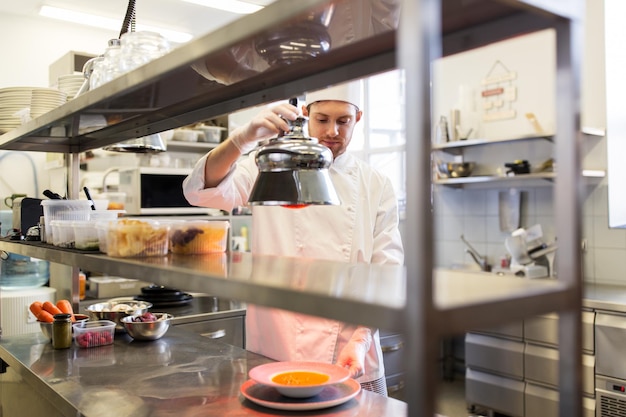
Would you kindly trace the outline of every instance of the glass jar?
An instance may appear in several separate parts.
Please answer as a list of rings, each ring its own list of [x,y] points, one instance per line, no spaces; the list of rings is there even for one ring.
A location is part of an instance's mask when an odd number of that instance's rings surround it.
[[[102,68],[103,72],[102,77],[102,84],[110,81],[116,78],[122,74],[121,61],[121,41],[118,39],[112,39],[108,41],[108,46],[104,54],[103,66]]]
[[[52,327],[52,344],[54,349],[66,349],[71,347],[72,339],[72,331],[71,314],[62,313],[60,314],[55,314],[53,317],[54,319]]]
[[[92,63],[91,70],[88,74],[89,86],[89,90],[95,89],[97,87],[103,84],[103,79],[105,63],[104,62],[104,56],[99,56],[95,58],[94,57]]]
[[[137,32],[128,32],[121,36],[121,56],[120,60],[121,64],[122,72],[130,71],[167,53],[170,49],[170,45],[167,39],[155,32],[143,31]]]

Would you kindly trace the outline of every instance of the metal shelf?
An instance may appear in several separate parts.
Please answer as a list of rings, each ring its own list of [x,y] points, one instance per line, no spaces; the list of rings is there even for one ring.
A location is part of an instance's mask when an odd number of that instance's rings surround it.
[[[271,68],[228,85],[210,81],[198,75],[190,66],[199,60],[218,62],[221,51],[247,43],[324,5],[330,0],[279,0],[259,12],[236,21],[187,44],[150,63],[116,79],[0,137],[0,149],[72,153],[70,195],[78,195],[78,153],[136,137],[167,130],[330,85],[400,67],[406,72],[406,138],[430,138],[430,64],[435,58],[551,26],[557,33],[557,131],[554,137],[559,168],[560,187],[556,187],[557,234],[559,238],[559,281],[526,281],[464,273],[433,272],[431,192],[431,141],[407,140],[406,151],[414,163],[407,164],[406,249],[405,268],[347,264],[301,259],[267,258],[246,254],[228,254],[226,274],[208,273],[201,257],[179,258],[114,259],[101,255],[85,254],[22,243],[0,242],[2,249],[65,264],[93,268],[102,272],[151,280],[191,290],[214,291],[216,295],[328,317],[401,330],[406,347],[404,361],[407,371],[408,412],[409,416],[434,415],[439,342],[442,337],[474,327],[487,326],[551,311],[560,312],[559,330],[570,342],[560,346],[560,416],[580,417],[581,273],[578,261],[580,236],[578,188],[575,184],[580,172],[574,139],[580,131],[576,119],[578,98],[574,51],[579,50],[575,34],[584,9],[582,1],[559,2],[544,0],[401,0],[400,29],[358,39],[309,60],[278,68]],[[106,120],[106,127],[94,126],[88,132],[88,119]],[[79,288],[76,276],[72,288]]]
[[[453,186],[457,187],[465,185],[490,183],[491,184],[497,183],[510,184],[514,182],[519,183],[523,183],[525,184],[533,181],[533,183],[541,181],[553,181],[556,177],[556,173],[538,173],[534,174],[522,174],[511,176],[473,176],[454,178],[442,178],[434,180],[433,183],[439,185]]]
[[[477,139],[459,140],[440,144],[436,144],[432,146],[433,151],[441,151],[457,155],[462,153],[463,149],[469,147],[499,144],[542,139],[544,140],[553,141],[553,135],[545,136],[534,136],[527,136],[511,138],[496,139],[492,140],[484,139]]]
[[[0,136],[0,149],[76,153],[198,122],[271,101],[283,99],[339,82],[395,68],[395,33],[390,31],[367,38],[356,38],[348,44],[312,59],[276,68],[270,68],[248,76],[230,85],[206,79],[190,66],[200,61],[221,63],[224,48],[252,45],[254,39],[263,36],[271,28],[279,28],[326,4],[328,0],[305,0],[297,2],[279,1],[252,15],[246,16],[226,26],[190,42],[147,64],[117,78],[19,127]]]
[[[143,258],[114,258],[103,254],[60,248],[37,242],[19,242],[3,240],[0,244],[0,250],[82,268],[90,271],[151,281],[157,284],[183,288],[187,291],[210,293],[241,301],[269,306],[392,330],[401,331],[407,301],[405,284],[406,276],[404,267],[387,265],[349,264],[340,262],[259,256],[248,253],[233,252],[202,255],[173,255]],[[435,270],[433,298],[439,312],[447,318],[450,324],[441,332],[446,335],[454,335],[484,325],[486,321],[492,324],[503,324],[532,313],[539,314],[550,312],[558,304],[563,286],[556,280],[530,280],[472,271],[443,270]],[[506,307],[510,314],[493,315],[487,311]]]
[[[553,172],[548,172],[544,173],[538,173],[522,174],[510,176],[491,176],[485,175],[454,178],[440,178],[433,181],[434,184],[454,187],[461,187],[482,184],[491,184],[511,186],[536,185],[551,185],[557,177],[557,174]],[[604,178],[606,174],[604,170],[582,170],[582,178],[591,181]]]
[[[175,152],[190,152],[205,153],[212,149],[214,149],[218,144],[213,143],[197,142],[167,141],[167,150]]]

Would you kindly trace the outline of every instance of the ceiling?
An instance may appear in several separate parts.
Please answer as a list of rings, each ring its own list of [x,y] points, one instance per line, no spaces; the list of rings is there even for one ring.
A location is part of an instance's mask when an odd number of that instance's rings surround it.
[[[137,21],[147,25],[188,32],[196,36],[207,33],[242,16],[228,12],[196,5],[179,0],[136,0],[136,17]],[[42,5],[46,5],[70,9],[86,13],[99,15],[119,20],[121,28],[129,0],[15,0],[13,1],[0,1],[0,13],[14,14],[35,19],[49,19],[38,15],[39,10]],[[249,3],[264,5],[270,4],[274,0],[245,0]]]

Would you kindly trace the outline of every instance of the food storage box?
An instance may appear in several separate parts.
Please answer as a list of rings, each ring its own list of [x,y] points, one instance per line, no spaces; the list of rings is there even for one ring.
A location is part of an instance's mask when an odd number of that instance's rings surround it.
[[[229,221],[195,221],[190,221],[178,222],[171,225],[169,234],[170,240],[170,249],[172,253],[179,254],[194,254],[222,252],[226,250],[229,226]]]
[[[169,224],[162,224],[157,221],[133,219],[119,219],[116,221],[110,221],[106,226],[107,230],[106,237],[106,251],[107,255],[115,257],[139,257],[158,256],[167,255],[169,248],[169,241],[168,236]]]
[[[53,229],[50,225],[51,220],[88,220],[91,209],[91,202],[87,200],[42,200],[41,204],[43,208],[46,242],[54,242]]]
[[[199,127],[203,134],[198,137],[198,141],[202,142],[215,143],[220,143],[224,132],[226,132],[227,128],[216,126],[210,126],[204,125]]]
[[[108,225],[110,220],[106,221],[96,221],[95,228],[98,236],[99,244],[99,250],[104,253],[107,253],[107,245]]]
[[[115,324],[114,322],[107,320],[98,320],[96,321],[88,321],[86,322],[73,324],[74,338],[77,345],[81,348],[88,348],[112,344],[114,340]]]
[[[73,221],[72,225],[74,233],[75,249],[96,251],[99,250],[99,242],[97,229],[95,228],[96,222],[91,220],[86,221]]]
[[[50,223],[50,227],[52,231],[52,240],[48,242],[50,242],[55,246],[65,248],[75,248],[75,238],[73,226],[74,221],[70,220],[52,220]],[[48,228],[46,226],[46,231]]]
[[[111,210],[105,209],[107,210],[92,210],[89,216],[89,220],[99,221],[104,220],[115,220],[127,211],[123,210]]]
[[[131,279],[111,276],[97,277],[92,276],[87,281],[86,295],[93,298],[100,299],[110,298],[114,297],[133,296],[141,293],[141,288],[147,286],[151,285],[151,283],[135,279]]]

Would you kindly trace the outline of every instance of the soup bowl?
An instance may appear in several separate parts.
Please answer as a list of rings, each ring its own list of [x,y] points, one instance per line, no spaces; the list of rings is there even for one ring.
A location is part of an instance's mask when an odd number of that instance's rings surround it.
[[[288,397],[299,398],[313,397],[323,391],[327,386],[340,383],[349,379],[349,370],[333,364],[314,362],[304,362],[294,361],[292,362],[278,362],[261,365],[254,368],[249,371],[249,375],[252,380],[261,384],[273,387],[281,394]]]

